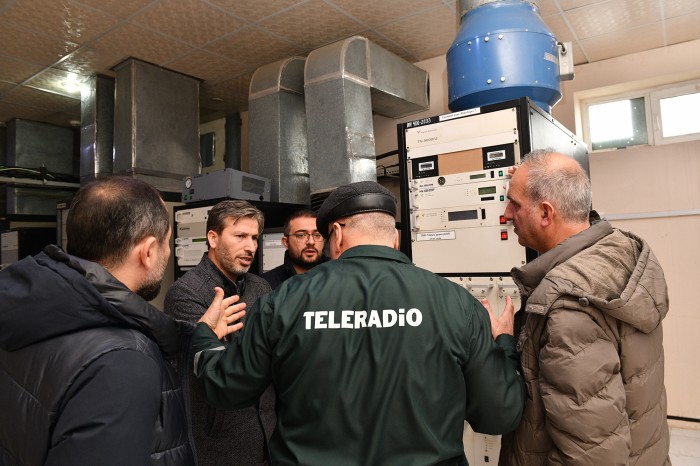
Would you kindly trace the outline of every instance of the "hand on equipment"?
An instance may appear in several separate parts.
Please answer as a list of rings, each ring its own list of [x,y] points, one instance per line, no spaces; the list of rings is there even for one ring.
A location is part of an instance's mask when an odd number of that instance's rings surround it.
[[[506,296],[506,305],[502,314],[498,319],[495,315],[487,299],[481,300],[481,304],[485,307],[489,314],[491,323],[492,335],[494,339],[501,334],[508,334],[512,336],[514,333],[514,318],[515,310],[510,296]]]

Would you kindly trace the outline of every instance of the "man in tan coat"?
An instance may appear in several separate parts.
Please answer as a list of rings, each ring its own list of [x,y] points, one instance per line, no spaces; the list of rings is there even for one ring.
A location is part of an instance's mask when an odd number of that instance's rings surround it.
[[[667,287],[661,267],[647,243],[633,234],[612,228],[608,222],[597,218],[590,222],[591,192],[589,178],[574,159],[547,151],[539,151],[529,155],[512,174],[505,217],[512,222],[520,244],[540,252],[538,259],[511,271],[520,289],[523,304],[516,318],[515,332],[528,394],[522,420],[516,431],[503,437],[500,465],[629,465],[659,466],[668,464],[669,434],[666,417],[662,320],[668,311]]]

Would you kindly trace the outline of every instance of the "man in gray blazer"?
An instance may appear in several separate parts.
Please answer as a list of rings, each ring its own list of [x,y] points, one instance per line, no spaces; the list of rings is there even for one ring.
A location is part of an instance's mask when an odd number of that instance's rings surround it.
[[[181,321],[196,323],[211,304],[215,294],[214,287],[222,287],[226,296],[239,295],[242,301],[250,306],[262,295],[270,291],[270,286],[265,280],[248,272],[257,250],[258,238],[264,227],[264,217],[262,212],[248,202],[239,200],[226,200],[215,205],[208,214],[207,225],[207,243],[209,248],[198,265],[175,282],[169,289],[165,299],[164,309],[166,313]],[[206,400],[202,389],[191,374],[190,378],[191,396],[192,428],[200,466],[229,464],[246,465],[259,465],[268,462],[267,441],[272,434],[276,423],[274,390],[271,385],[263,394],[256,405],[245,409],[230,411],[214,408]]]

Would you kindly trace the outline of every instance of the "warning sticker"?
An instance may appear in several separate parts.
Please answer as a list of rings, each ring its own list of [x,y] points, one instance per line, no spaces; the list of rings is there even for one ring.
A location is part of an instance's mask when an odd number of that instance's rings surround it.
[[[432,241],[451,240],[455,240],[456,236],[455,231],[442,231],[440,232],[419,233],[415,236],[417,241]]]

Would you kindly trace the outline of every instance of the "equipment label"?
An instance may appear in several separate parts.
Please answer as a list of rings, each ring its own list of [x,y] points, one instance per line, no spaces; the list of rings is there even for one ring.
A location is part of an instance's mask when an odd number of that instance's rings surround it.
[[[479,114],[481,111],[480,107],[469,109],[453,113],[439,116],[439,121],[446,121],[476,114]]]
[[[417,241],[431,241],[452,240],[456,239],[455,231],[445,231],[441,232],[419,233],[415,236]]]

